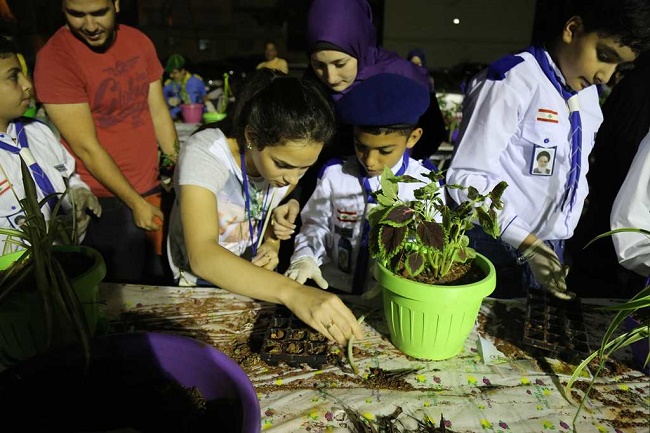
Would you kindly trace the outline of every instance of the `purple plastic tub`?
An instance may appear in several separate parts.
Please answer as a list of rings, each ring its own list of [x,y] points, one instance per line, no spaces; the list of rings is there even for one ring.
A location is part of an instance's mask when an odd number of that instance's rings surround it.
[[[130,411],[147,419],[157,418],[160,424],[160,416],[172,413],[179,406],[171,405],[162,410],[157,402],[157,412],[148,411],[149,398],[140,398],[139,391],[152,383],[172,380],[187,388],[196,387],[207,402],[227,402],[231,406],[220,408],[218,417],[210,420],[216,424],[201,424],[202,428],[188,431],[223,431],[247,433],[258,433],[261,429],[261,413],[255,389],[246,374],[237,363],[216,348],[188,337],[159,333],[130,333],[109,335],[95,338],[92,343],[90,368],[87,375],[81,375],[81,352],[77,349],[60,351],[28,361],[0,374],[0,404],[9,410],[2,413],[11,414],[24,426],[26,420],[55,426],[61,416],[76,422],[75,431],[92,431],[75,411],[78,407],[94,413],[86,419],[111,418],[111,413]],[[111,406],[116,399],[127,402],[113,410],[97,409]],[[19,413],[27,407],[40,416],[30,417]],[[129,387],[139,387],[136,396],[130,396]],[[56,410],[51,407],[71,395],[73,400],[61,402]],[[40,403],[51,413],[44,415],[38,408]],[[174,427],[164,425],[171,431],[181,431]],[[24,398],[30,398],[30,404],[26,406]],[[158,427],[154,431],[165,430]]]

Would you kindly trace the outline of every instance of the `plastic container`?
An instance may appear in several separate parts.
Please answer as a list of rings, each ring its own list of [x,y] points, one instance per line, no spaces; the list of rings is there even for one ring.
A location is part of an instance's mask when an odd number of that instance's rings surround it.
[[[190,123],[195,124],[201,122],[203,114],[204,104],[180,104],[183,119],[185,123]]]
[[[591,354],[582,314],[581,302],[579,298],[569,301],[559,299],[545,291],[538,289],[529,288],[526,309],[526,322],[524,326],[524,332],[523,343],[535,352],[541,352],[542,355],[562,360],[574,364],[580,362]]]
[[[442,285],[428,285],[403,278],[394,274],[384,267],[378,264],[375,269],[375,278],[383,288],[383,299],[384,311],[393,344],[400,350],[410,356],[421,359],[442,360],[456,356],[462,349],[466,340],[473,328],[483,299],[494,291],[496,284],[496,274],[494,266],[486,257],[478,254],[474,262],[487,274],[484,279],[476,283],[452,286]]]
[[[15,290],[0,302],[0,354],[12,361],[28,359],[47,349],[47,328],[41,295],[35,290]],[[97,250],[84,246],[68,245],[59,245],[52,248],[65,270],[71,274],[71,285],[83,307],[84,313],[91,335],[94,335],[99,317],[99,285],[106,273],[105,261]],[[53,345],[66,345],[75,340],[70,324],[58,324],[53,327],[54,336]],[[0,257],[0,269],[5,269],[22,255],[24,250]]]
[[[70,348],[30,360],[0,374],[0,402],[3,407],[3,422],[20,426],[25,431],[109,431],[138,426],[144,431],[217,431],[227,433],[259,433],[261,429],[261,416],[259,403],[254,387],[245,373],[237,363],[216,348],[191,338],[169,334],[147,332],[101,336],[93,340],[91,346],[91,357],[87,374],[83,369],[81,351]],[[168,381],[184,387],[196,388],[218,417],[211,417],[209,425],[201,424],[201,429],[176,429],[176,420],[186,408],[186,402],[161,404],[162,397],[132,401],[151,388]],[[144,429],[139,423],[160,423],[167,418],[168,423],[159,428]],[[130,425],[120,425],[126,419],[135,423]],[[174,394],[168,392],[163,396],[171,398]]]
[[[261,359],[271,365],[277,365],[283,362],[292,367],[298,367],[302,364],[308,364],[311,368],[319,369],[327,363],[328,342],[325,337],[304,323],[284,307],[278,306],[266,332],[261,351]]]
[[[224,119],[227,115],[226,113],[212,112],[205,112],[202,117],[204,122],[209,123],[218,122]]]

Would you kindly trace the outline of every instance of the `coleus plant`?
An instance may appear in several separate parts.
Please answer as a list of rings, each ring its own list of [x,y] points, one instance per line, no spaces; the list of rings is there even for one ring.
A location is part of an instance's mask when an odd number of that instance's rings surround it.
[[[446,275],[455,263],[466,263],[476,257],[476,251],[469,246],[469,240],[465,233],[473,227],[474,221],[478,222],[485,232],[496,238],[500,233],[496,212],[503,208],[501,197],[507,186],[506,181],[500,181],[487,195],[480,194],[476,188],[452,184],[447,184],[445,188],[462,189],[467,190],[467,200],[456,206],[447,204],[443,198],[444,190],[440,185],[444,180],[444,173],[432,171],[428,174],[429,182],[414,191],[415,200],[408,202],[402,201],[398,196],[399,183],[425,183],[409,175],[395,176],[389,168],[385,168],[381,177],[380,189],[373,194],[377,204],[368,212],[368,219],[370,224],[369,249],[371,257],[394,273],[413,279],[424,271],[436,280]]]

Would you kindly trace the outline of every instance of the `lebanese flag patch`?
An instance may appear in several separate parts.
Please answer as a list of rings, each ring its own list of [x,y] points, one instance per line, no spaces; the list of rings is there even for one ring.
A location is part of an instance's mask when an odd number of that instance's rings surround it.
[[[542,108],[538,109],[536,120],[539,121],[555,123],[559,123],[559,113],[549,109]]]

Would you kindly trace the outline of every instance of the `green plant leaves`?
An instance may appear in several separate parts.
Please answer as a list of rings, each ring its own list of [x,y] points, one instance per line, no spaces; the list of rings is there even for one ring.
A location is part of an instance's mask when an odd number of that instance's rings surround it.
[[[406,227],[402,226],[383,225],[380,230],[380,251],[383,251],[385,258],[391,258],[401,250],[407,233]]]
[[[85,354],[88,355],[90,330],[83,318],[83,308],[72,289],[69,276],[65,272],[53,253],[53,245],[58,244],[70,244],[71,237],[59,215],[60,205],[66,194],[56,194],[57,202],[48,220],[42,212],[42,208],[51,197],[46,197],[39,202],[37,189],[30,170],[21,157],[21,171],[25,197],[19,201],[26,217],[25,221],[20,227],[20,234],[6,230],[1,232],[23,239],[24,253],[17,261],[13,263],[1,279],[0,300],[4,297],[29,275],[33,275],[43,307],[47,333],[47,341],[46,348],[50,346],[53,339],[54,324],[58,321],[71,323],[84,348]]]
[[[419,251],[413,251],[407,254],[405,262],[405,266],[408,273],[412,276],[416,276],[423,271],[426,260],[425,256]]]
[[[646,286],[628,301],[613,306],[601,307],[601,310],[612,311],[617,311],[605,332],[600,347],[575,368],[572,375],[564,389],[565,395],[571,395],[570,391],[574,383],[583,371],[593,359],[598,358],[597,370],[593,375],[584,397],[581,401],[573,420],[574,428],[577,419],[597,378],[611,354],[635,342],[644,339],[650,342],[650,320],[646,318],[640,322],[638,326],[614,338],[612,338],[628,316],[650,309],[650,286]],[[650,231],[637,228],[621,228],[598,235],[586,244],[584,248],[597,240],[617,233],[632,232],[650,235]],[[650,360],[650,353],[645,362],[646,366]]]
[[[417,226],[416,233],[418,238],[425,247],[431,247],[441,251],[445,244],[445,233],[440,224],[432,221],[423,221]]]
[[[404,205],[398,205],[391,208],[388,212],[383,218],[381,222],[388,225],[395,227],[401,227],[405,226],[413,219],[414,215],[414,211],[408,207]]]
[[[441,183],[445,176],[442,172],[431,171],[427,175],[429,182],[422,182],[410,176],[394,176],[389,168],[385,167],[380,181],[381,189],[373,194],[378,204],[369,213],[368,218],[371,228],[369,243],[371,256],[396,274],[400,274],[404,269],[411,277],[426,272],[437,278],[443,277],[450,269],[454,262],[464,263],[475,258],[476,254],[470,246],[465,232],[473,227],[473,222],[477,221],[489,235],[496,237],[500,234],[496,211],[503,205],[500,199],[507,184],[501,181],[493,190],[484,195],[475,188],[458,185],[447,185],[451,188],[466,190],[468,199],[457,206],[445,204]],[[414,200],[409,202],[401,201],[398,195],[400,183],[412,183],[421,182],[423,186],[414,190]]]

